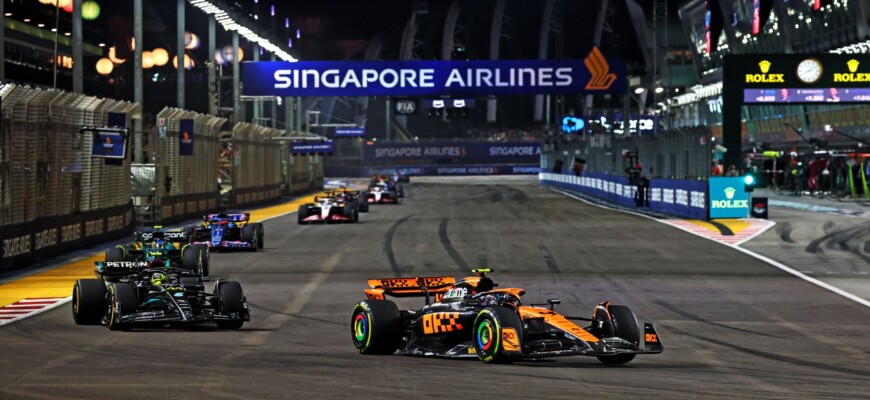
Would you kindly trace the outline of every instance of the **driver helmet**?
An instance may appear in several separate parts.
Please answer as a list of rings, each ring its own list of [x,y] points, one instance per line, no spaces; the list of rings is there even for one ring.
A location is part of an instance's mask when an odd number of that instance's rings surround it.
[[[162,284],[166,281],[166,277],[167,278],[165,274],[161,272],[156,272],[151,276],[150,281],[152,285],[157,286]]]

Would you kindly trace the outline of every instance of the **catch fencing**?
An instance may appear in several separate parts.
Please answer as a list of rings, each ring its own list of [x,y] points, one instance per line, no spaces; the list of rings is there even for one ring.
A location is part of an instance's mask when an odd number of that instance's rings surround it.
[[[694,179],[705,179],[711,174],[712,151],[711,132],[707,127],[692,127],[669,130],[655,135],[646,135],[638,137],[620,138],[604,135],[593,135],[587,138],[571,137],[572,141],[550,141],[543,144],[541,164],[542,171],[554,172],[553,167],[562,165],[560,170],[572,171],[575,159],[585,161],[584,171],[596,172],[614,175],[623,175],[627,167],[631,166],[630,158],[623,156],[624,152],[635,152],[643,170],[642,175],[652,178],[693,180]]]
[[[127,159],[118,165],[111,165],[104,159],[90,157],[94,138],[90,133],[80,134],[82,126],[107,126],[109,113],[125,113],[127,128],[133,118],[140,118],[141,106],[131,103],[53,90],[46,90],[10,84],[0,87],[2,102],[2,120],[0,124],[0,237],[1,242],[0,267],[28,264],[40,257],[103,241],[128,231],[132,225],[132,210],[130,206],[130,164]]]
[[[168,223],[185,219],[218,208],[220,200],[220,192],[217,179],[218,161],[221,151],[221,126],[225,124],[225,119],[174,108],[164,108],[156,117],[165,122],[164,128],[157,127],[148,133],[147,157],[151,163],[133,166],[134,204],[143,224],[149,224],[153,222]],[[192,145],[193,150],[191,155],[180,155],[181,139],[181,120],[193,120]]]
[[[291,157],[284,131],[246,123],[238,123],[234,126],[230,145],[232,154],[232,179],[233,183],[232,206],[236,207],[266,202],[276,199],[283,193],[299,193],[323,188],[323,170],[322,157],[316,155]]]

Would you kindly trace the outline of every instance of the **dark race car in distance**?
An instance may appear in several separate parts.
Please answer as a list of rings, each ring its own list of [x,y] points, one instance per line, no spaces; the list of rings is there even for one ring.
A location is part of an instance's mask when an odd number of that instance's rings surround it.
[[[518,288],[498,288],[486,274],[487,269],[478,269],[478,276],[464,278],[458,282],[452,277],[390,278],[369,280],[370,289],[364,290],[368,299],[356,304],[351,317],[351,337],[356,350],[363,354],[392,354],[397,352],[408,355],[455,357],[476,357],[487,363],[576,355],[595,356],[604,364],[612,365],[628,363],[638,354],[662,353],[663,347],[653,324],[644,322],[642,337],[636,317],[627,307],[605,301],[595,307],[591,318],[560,315],[553,309],[560,299],[549,299],[546,304],[523,304],[522,297],[525,291]],[[426,297],[425,305],[420,309],[402,310],[384,296],[403,297]],[[572,321],[586,321],[590,325],[583,327]],[[429,303],[432,294],[436,297],[435,303]]]
[[[208,246],[201,244],[189,244],[190,238],[186,232],[175,230],[164,230],[159,226],[152,228],[140,228],[134,234],[134,241],[128,244],[107,249],[104,261],[95,261],[95,273],[97,278],[109,281],[113,280],[118,276],[125,276],[144,268],[153,268],[170,267],[181,268],[197,274],[207,280],[209,275],[210,257]]]
[[[298,224],[302,225],[320,222],[326,223],[337,222],[356,223],[359,219],[359,212],[356,205],[333,197],[323,197],[315,196],[314,203],[308,203],[300,205],[297,214]]]
[[[219,213],[205,215],[201,225],[190,226],[190,234],[192,243],[206,245],[220,250],[227,249],[241,249],[255,251],[264,247],[264,229],[262,223],[250,223],[250,213]]]
[[[340,191],[327,192],[325,196],[334,198],[338,201],[348,203],[354,205],[359,212],[369,212],[369,205],[361,191],[357,190],[351,191],[344,189]]]

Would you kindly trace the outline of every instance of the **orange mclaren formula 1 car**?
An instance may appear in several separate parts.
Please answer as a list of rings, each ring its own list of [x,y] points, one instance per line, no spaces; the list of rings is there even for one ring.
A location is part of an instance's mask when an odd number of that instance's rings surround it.
[[[624,364],[634,359],[637,354],[662,353],[663,346],[652,323],[644,323],[642,336],[635,316],[627,307],[604,302],[595,307],[591,318],[564,316],[554,311],[554,306],[560,303],[559,299],[549,299],[547,304],[524,305],[522,301],[524,290],[517,288],[498,288],[486,274],[490,269],[472,270],[479,276],[468,277],[456,282],[454,277],[392,278],[369,280],[370,289],[364,290],[368,299],[357,304],[353,310],[351,326],[353,344],[361,354],[393,354],[398,350],[400,354],[451,357],[477,357],[487,363],[510,362],[516,360],[575,355],[595,356],[606,365]],[[396,297],[425,297],[425,306],[416,310],[400,310],[394,302],[384,299],[386,295]],[[584,321],[590,324],[584,328],[572,321]],[[435,302],[430,302],[430,296],[435,296]]]

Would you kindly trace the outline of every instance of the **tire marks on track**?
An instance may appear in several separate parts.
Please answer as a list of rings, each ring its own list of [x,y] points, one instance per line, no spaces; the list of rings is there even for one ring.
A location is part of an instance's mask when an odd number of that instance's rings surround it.
[[[539,244],[538,248],[546,264],[548,269],[554,280],[557,280],[557,277],[560,277],[562,272],[552,253],[548,247],[543,244]]]
[[[400,268],[396,261],[393,249],[392,243],[395,233],[402,224],[415,215],[410,215],[395,222],[388,230],[384,236],[384,241],[383,250],[386,255],[394,277],[402,277],[401,269]]]
[[[447,234],[447,227],[449,220],[445,218],[441,220],[439,227],[439,237],[443,246],[462,272],[470,273],[471,271],[467,263],[453,246]]]

